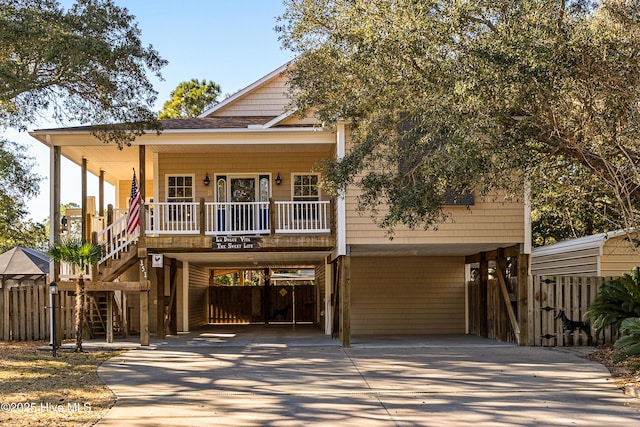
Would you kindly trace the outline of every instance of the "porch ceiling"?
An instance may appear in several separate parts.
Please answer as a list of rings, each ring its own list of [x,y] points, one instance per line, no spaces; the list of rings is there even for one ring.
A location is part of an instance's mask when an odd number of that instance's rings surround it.
[[[94,146],[62,146],[62,155],[78,165],[82,165],[82,159],[86,158],[88,171],[99,177],[101,170],[105,171],[105,180],[115,186],[119,180],[130,180],[132,173],[132,167],[138,168],[138,160],[139,146],[124,147],[121,151],[114,145],[104,145]],[[283,144],[279,145],[251,144],[234,145],[228,144],[207,145],[185,144],[173,144],[171,145],[146,145],[146,154],[145,171],[147,180],[153,179],[153,153],[195,153],[199,154],[216,153],[283,153],[292,152],[329,154],[333,144]]]
[[[212,268],[247,268],[270,267],[313,267],[324,262],[326,258],[331,253],[327,251],[312,251],[304,252],[219,252],[169,253],[165,252],[165,256],[178,259],[178,260]]]
[[[362,256],[385,256],[389,257],[398,256],[469,256],[477,254],[481,252],[487,252],[501,248],[513,247],[517,243],[511,242],[505,242],[501,243],[467,243],[423,245],[411,244],[368,245],[350,245],[350,255],[355,257]]]

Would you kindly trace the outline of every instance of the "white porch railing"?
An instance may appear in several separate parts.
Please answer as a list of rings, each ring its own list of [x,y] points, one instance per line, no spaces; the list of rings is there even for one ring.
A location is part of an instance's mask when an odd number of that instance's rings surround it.
[[[127,216],[123,215],[109,225],[103,230],[97,233],[97,243],[103,246],[103,257],[100,259],[99,264],[110,258],[117,259],[119,254],[128,250],[129,246],[136,241],[140,234],[138,226],[133,234],[128,234],[126,230]]]
[[[163,203],[154,202],[145,205],[146,219],[146,235],[155,235],[170,234],[174,235],[183,234],[200,234],[199,217],[199,203],[190,202],[178,203],[163,202]]]
[[[269,202],[229,202],[225,203],[205,203],[205,235],[225,235],[268,234],[270,231],[270,211]]]
[[[278,233],[319,233],[330,232],[329,210],[330,202],[326,201],[312,201],[308,202],[294,201],[289,202],[276,202],[276,224],[275,231]]]

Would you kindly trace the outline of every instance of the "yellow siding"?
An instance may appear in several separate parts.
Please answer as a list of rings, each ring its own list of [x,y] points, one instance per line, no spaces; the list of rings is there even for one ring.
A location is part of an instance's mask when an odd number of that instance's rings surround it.
[[[381,257],[363,258],[351,257],[351,331],[353,335],[366,334],[460,334],[465,332],[464,273],[464,257],[409,257],[405,258]]]
[[[318,158],[318,153],[297,152],[287,153],[239,153],[199,154],[175,154],[159,156],[159,201],[166,201],[165,187],[167,174],[195,174],[195,202],[202,197],[208,202],[213,202],[215,197],[215,174],[272,174],[271,188],[272,196],[276,201],[291,200],[291,173],[310,173]],[[205,186],[202,182],[207,172],[211,180],[210,186]],[[274,181],[278,172],[282,179],[281,185],[276,185]],[[326,195],[321,199],[328,200]]]
[[[284,113],[289,103],[286,81],[284,74],[274,78],[242,97],[214,112],[211,116],[278,116]]]
[[[324,327],[324,320],[326,315],[325,310],[325,297],[326,299],[325,290],[325,264],[320,264],[315,267],[315,277],[316,301],[316,307],[315,322],[323,327]]]
[[[640,249],[630,244],[628,240],[627,236],[609,239],[604,243],[603,252],[600,262],[600,276],[619,276],[630,271],[635,267],[640,265]]]
[[[357,210],[355,197],[348,197],[346,211],[347,219],[347,244],[407,244],[420,243],[435,244],[458,243],[520,243],[524,241],[524,204],[516,202],[501,202],[483,201],[476,198],[476,203],[468,209],[464,207],[457,207],[449,208],[451,216],[446,222],[438,225],[437,230],[424,230],[420,228],[413,230],[403,227],[397,227],[392,241],[385,235],[385,231],[376,226],[367,213],[361,215]]]
[[[208,324],[209,291],[209,274],[207,269],[190,263],[189,268],[189,330]]]
[[[124,209],[128,209],[129,205],[129,201],[131,193],[131,180],[127,181],[119,181],[118,188],[118,199],[115,207]],[[145,199],[150,200],[153,196],[153,180],[146,180],[145,191]]]

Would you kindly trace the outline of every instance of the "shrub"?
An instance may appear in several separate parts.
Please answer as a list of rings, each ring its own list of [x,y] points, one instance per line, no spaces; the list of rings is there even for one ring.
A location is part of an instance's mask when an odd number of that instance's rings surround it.
[[[609,326],[618,329],[625,318],[640,318],[640,271],[637,266],[629,273],[624,274],[623,276],[606,282],[600,290],[595,300],[590,306],[585,314],[586,318],[592,321],[592,327],[597,331]]]
[[[621,361],[633,356],[640,355],[640,318],[627,318],[622,321],[620,327],[620,332],[622,335],[614,344],[615,351],[614,356],[614,361]]]

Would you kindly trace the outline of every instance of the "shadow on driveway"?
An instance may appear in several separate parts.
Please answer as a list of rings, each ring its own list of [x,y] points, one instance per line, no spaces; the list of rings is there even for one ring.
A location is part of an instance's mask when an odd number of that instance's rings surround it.
[[[99,374],[117,395],[117,403],[98,425],[111,426],[133,425],[144,426],[192,425],[203,426],[296,426],[301,425],[398,426],[489,425],[493,426],[556,425],[632,425],[640,422],[640,405],[616,388],[605,367],[569,352],[543,348],[521,347],[470,337],[372,337],[354,339],[354,347],[347,349],[313,329],[298,326],[295,331],[274,327],[259,329],[221,327],[208,328],[185,336],[169,337],[151,348],[138,348],[110,360],[100,368]]]

